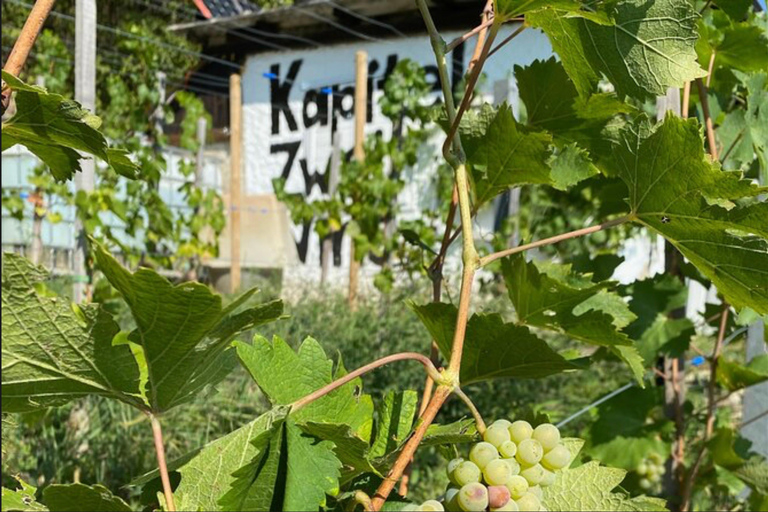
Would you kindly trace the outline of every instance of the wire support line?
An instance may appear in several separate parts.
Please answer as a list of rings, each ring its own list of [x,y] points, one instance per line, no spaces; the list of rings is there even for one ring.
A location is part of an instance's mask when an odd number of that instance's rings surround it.
[[[290,9],[296,11],[320,21],[322,21],[329,25],[362,39],[375,42],[381,41],[381,39],[353,30],[329,18],[320,15],[309,10],[304,9],[300,7],[293,7]]]
[[[617,389],[595,401],[584,407],[575,413],[555,425],[558,429],[592,409],[621,393],[635,386],[637,384],[633,381]]]
[[[388,30],[401,37],[407,37],[407,35],[392,25],[384,22],[382,22],[370,17],[359,13],[338,3],[333,0],[325,0],[326,3],[361,20],[365,21],[373,25],[379,26]]]
[[[162,41],[130,33],[114,27],[96,23],[97,29],[125,37],[149,43],[156,46],[199,58],[210,62],[214,62],[235,69],[240,70],[241,66],[233,62],[209,55],[166,43]],[[66,14],[57,11],[51,11],[50,16],[74,22],[76,17]],[[19,0],[5,0],[11,3],[25,7],[31,8],[32,4]]]

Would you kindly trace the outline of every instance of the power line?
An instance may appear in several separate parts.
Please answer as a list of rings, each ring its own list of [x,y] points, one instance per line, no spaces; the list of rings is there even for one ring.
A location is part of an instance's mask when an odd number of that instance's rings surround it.
[[[407,37],[406,35],[394,26],[390,24],[376,20],[376,19],[366,16],[344,6],[339,4],[332,0],[325,0],[325,2],[351,15],[352,16],[365,21],[371,24],[383,27],[401,37]]]
[[[234,69],[241,70],[238,64],[222,59],[169,44],[159,40],[133,34],[107,25],[97,24],[98,29],[129,38],[149,43],[159,47],[164,48],[212,62],[214,62]],[[75,22],[75,17],[52,10],[50,13],[51,16],[67,20],[71,22]],[[6,1],[29,8],[33,5],[20,0],[6,0]]]
[[[377,38],[351,29],[330,19],[308,10],[303,9],[299,7],[292,7],[291,10],[294,10],[320,21],[322,21],[345,32],[365,40],[377,42],[381,40]]]

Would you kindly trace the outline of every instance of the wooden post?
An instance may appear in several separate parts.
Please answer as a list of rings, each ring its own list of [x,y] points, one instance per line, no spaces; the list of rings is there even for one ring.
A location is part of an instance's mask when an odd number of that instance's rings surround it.
[[[367,74],[368,60],[366,51],[356,51],[356,69],[355,92],[354,110],[355,116],[355,137],[353,154],[356,161],[363,162],[365,157],[364,150],[364,129],[366,120],[367,106]],[[348,297],[348,301],[349,307],[354,311],[357,307],[358,283],[360,263],[356,259],[354,240],[350,238],[349,290]]]
[[[241,155],[242,144],[241,133],[241,115],[242,111],[241,94],[241,78],[239,74],[231,74],[230,79],[230,160],[231,165],[230,172],[230,235],[231,239],[230,264],[230,290],[233,294],[240,288],[241,278],[240,243],[241,230],[240,221],[241,189],[241,170],[242,166]]]
[[[76,0],[75,13],[75,99],[85,108],[93,112],[95,108],[96,47],[97,43],[96,20],[97,15],[96,0]],[[75,226],[76,240],[73,275],[74,281],[73,298],[74,302],[79,303],[86,299],[89,280],[86,271],[87,248],[86,233],[82,222],[76,217]],[[81,173],[75,173],[75,187],[77,191],[92,192],[94,188],[94,177],[95,165],[93,159],[83,159],[81,163]]]

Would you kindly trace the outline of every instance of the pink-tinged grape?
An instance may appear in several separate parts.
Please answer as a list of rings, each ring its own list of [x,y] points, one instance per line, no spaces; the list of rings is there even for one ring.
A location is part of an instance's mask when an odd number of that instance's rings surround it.
[[[488,505],[488,493],[487,489],[483,484],[477,483],[470,483],[462,487],[458,495],[458,502],[462,510],[466,512],[480,512],[486,509]]]
[[[490,512],[507,512],[509,511],[516,512],[520,511],[515,501],[510,499],[508,502],[501,507],[496,508],[490,507]]]
[[[483,439],[498,448],[506,442],[510,441],[510,434],[508,428],[502,424],[498,424],[494,423],[486,429],[486,430],[483,434]]]
[[[513,441],[509,440],[500,445],[498,448],[500,455],[504,458],[509,458],[514,457],[517,452],[517,445]]]
[[[531,486],[537,485],[545,478],[544,469],[539,463],[534,465],[521,470],[520,475],[528,481]]]
[[[420,510],[424,512],[442,512],[445,510],[443,506],[439,501],[433,500],[427,500],[420,506]]]
[[[552,424],[548,423],[540,424],[533,430],[532,438],[540,442],[545,452],[550,451],[558,445],[560,441],[560,433],[558,428]]]
[[[521,467],[518,461],[514,458],[505,458],[501,460],[503,460],[507,462],[510,467],[512,471],[512,475],[517,475],[521,472]]]
[[[515,500],[517,504],[520,511],[527,512],[539,512],[541,505],[539,498],[535,494],[528,492],[521,497]]]
[[[453,483],[458,485],[454,479],[453,474],[455,470],[464,460],[464,459],[460,457],[451,460],[448,464],[446,470],[449,480]]]
[[[524,495],[528,491],[529,485],[528,481],[524,477],[517,475],[510,477],[510,478],[505,485],[510,492],[512,499],[517,499]]]
[[[531,425],[527,421],[519,420],[514,422],[510,425],[509,429],[511,440],[515,442],[519,446],[520,442],[526,439],[530,439],[533,433],[533,429]]]
[[[525,439],[518,444],[518,450],[515,457],[522,466],[530,466],[538,463],[542,458],[544,454],[544,451],[541,444],[536,439]]]
[[[453,470],[453,481],[456,485],[463,486],[472,483],[480,482],[482,477],[482,472],[476,464],[470,461],[463,461]]]
[[[456,512],[461,512],[461,509],[458,503],[458,495],[460,488],[450,487],[445,491],[444,501],[445,507],[447,511]]]
[[[483,470],[483,475],[487,484],[495,486],[503,486],[509,479],[512,475],[512,470],[506,461],[502,459],[496,459],[489,462]]]
[[[509,501],[510,501],[510,493],[507,487],[503,485],[499,485],[495,486],[488,486],[488,493],[489,505],[492,509],[501,507]]]
[[[544,455],[541,461],[542,465],[546,468],[553,471],[561,469],[568,466],[571,460],[571,455],[569,450],[564,445],[560,444]]]
[[[538,485],[537,485],[529,487],[528,492],[534,494],[540,501],[543,497],[543,492],[542,488]]]
[[[495,446],[487,442],[479,442],[472,447],[470,451],[469,457],[472,462],[477,465],[480,469],[484,469],[487,464],[491,461],[499,458],[499,454]]]
[[[544,477],[542,479],[539,484],[542,487],[547,487],[553,485],[556,481],[556,475],[554,472],[544,469],[543,468],[544,473]]]

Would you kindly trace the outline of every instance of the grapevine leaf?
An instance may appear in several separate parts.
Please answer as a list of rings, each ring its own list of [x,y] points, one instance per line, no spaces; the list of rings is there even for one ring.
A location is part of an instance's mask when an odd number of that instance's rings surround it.
[[[704,154],[701,134],[696,120],[683,120],[669,114],[664,122],[652,129],[644,120],[622,130],[621,143],[614,148],[611,169],[628,185],[631,214],[636,221],[660,233],[670,242],[707,277],[711,279],[730,304],[737,308],[748,306],[762,314],[768,312],[768,201],[736,206],[735,201],[751,198],[765,190],[744,179],[737,172],[724,172]]]
[[[622,481],[626,474],[626,470],[602,466],[596,461],[591,461],[577,467],[564,469],[557,473],[556,482],[551,486],[544,488],[542,503],[547,510],[556,511],[587,511],[600,510],[623,511],[645,511],[649,510],[662,511],[667,511],[664,500],[654,498],[642,497],[631,498],[622,492],[612,492]],[[579,445],[574,443],[567,443],[575,459]]]
[[[599,173],[598,169],[592,162],[588,153],[574,143],[565,146],[555,154],[552,157],[548,162],[551,169],[551,174],[554,188],[561,190],[566,190],[570,187]]]
[[[314,510],[325,506],[327,494],[337,494],[339,489],[339,472],[341,464],[333,453],[333,443],[326,441],[316,442],[314,438],[306,435],[290,418],[278,423],[252,441],[258,451],[252,461],[234,473],[235,479],[230,490],[218,501],[223,509],[229,511],[252,510]]]
[[[719,383],[727,388],[731,392],[763,382],[768,380],[768,354],[762,354],[752,359],[747,365],[743,365],[731,360],[724,358],[720,359],[717,369],[717,378]]]
[[[109,148],[106,139],[98,130],[101,120],[75,102],[57,94],[48,93],[44,88],[27,84],[3,70],[2,79],[16,94],[17,113],[2,125],[3,151],[16,144],[24,145],[50,167],[53,176],[60,181],[70,180],[80,168],[79,160],[83,158],[78,151],[93,155],[108,163],[117,173],[134,180],[138,175],[139,168],[127,158],[126,153]]]
[[[747,103],[746,109],[736,109],[728,113],[722,123],[717,129],[718,137],[726,151],[724,155],[726,168],[744,168],[749,166],[757,156],[761,166],[764,170],[768,169],[768,73],[757,73],[748,75],[733,71],[747,91],[746,99]]]
[[[535,27],[541,28],[548,36],[554,50],[560,57],[579,94],[587,97],[604,74],[611,81],[620,97],[628,96],[639,99],[666,94],[667,87],[682,87],[684,83],[707,74],[698,65],[694,46],[697,38],[696,23],[698,16],[692,4],[686,0],[659,0],[651,3],[641,0],[627,0],[615,4],[610,16],[616,21],[613,25],[600,24],[586,17],[563,11],[545,10],[532,13],[525,20]]]
[[[661,455],[667,454],[670,450],[670,445],[657,437],[628,437],[618,436],[607,443],[593,446],[589,450],[589,454],[594,458],[608,465],[621,468],[628,470],[634,470],[643,460],[648,458],[649,454],[654,453]]]
[[[715,4],[733,19],[739,21],[744,19],[749,9],[752,5],[752,0],[716,0]]]
[[[2,486],[2,512],[11,511],[22,511],[26,512],[45,511],[49,510],[43,505],[35,500],[35,495],[37,489],[33,486],[16,477],[17,482],[20,486],[20,488],[12,490]]]
[[[236,359],[230,344],[232,338],[240,332],[279,318],[282,313],[282,304],[279,300],[262,304],[239,313],[235,311],[256,292],[255,288],[246,292],[229,307],[222,308],[221,297],[201,283],[183,283],[175,286],[154,271],[143,267],[133,274],[125,269],[100,245],[94,243],[94,249],[99,268],[128,304],[137,326],[129,335],[128,340],[142,347],[146,360],[148,377],[147,394],[150,410],[157,412],[164,411],[189,399],[205,386],[215,384],[225,377],[236,365]]]
[[[466,113],[460,125],[461,139],[471,169],[475,195],[475,208],[486,203],[502,192],[513,186],[525,184],[551,184],[550,170],[546,163],[550,150],[551,136],[545,133],[530,131],[515,121],[510,107],[504,103],[496,112],[488,105],[484,105],[479,113]]]
[[[711,450],[714,463],[729,470],[760,494],[768,494],[768,463],[763,457],[748,452],[749,442],[737,435],[733,430],[726,428],[719,428],[706,446]]]
[[[379,471],[372,465],[369,442],[360,438],[347,424],[333,423],[319,423],[308,421],[302,425],[302,430],[316,437],[333,443],[336,456],[344,466],[340,481],[345,482],[362,473],[368,472],[380,475]]]
[[[296,352],[281,338],[275,336],[272,343],[260,336],[256,336],[251,344],[236,342],[237,354],[243,364],[273,405],[288,405],[335,380],[332,370],[333,364],[317,341],[308,337]],[[367,444],[370,440],[373,420],[373,403],[370,395],[359,395],[362,384],[361,379],[355,379],[330,393],[310,403],[292,415],[293,420],[302,427],[306,422],[341,424],[348,425],[354,434]],[[341,377],[346,372],[340,364],[335,377]]]
[[[393,450],[405,441],[411,430],[418,406],[418,394],[412,390],[407,390],[403,392],[389,391],[377,408],[378,421],[376,425],[375,437],[371,447],[371,457],[380,457]]]
[[[511,300],[515,308],[519,323],[557,331],[575,339],[591,344],[607,347],[630,366],[638,382],[642,384],[642,361],[630,338],[620,329],[628,324],[634,316],[617,296],[604,290],[612,284],[608,282],[594,284],[585,277],[572,273],[568,265],[548,265],[546,273],[541,272],[533,262],[526,262],[522,253],[502,260],[502,270]]]
[[[612,398],[598,407],[598,419],[592,424],[590,432],[592,443],[598,445],[609,442],[619,436],[628,437],[644,437],[649,426],[646,420],[650,415],[660,399],[659,390],[655,386],[644,389],[633,387]]]
[[[507,19],[519,16],[534,11],[546,8],[555,8],[567,10],[579,10],[581,7],[581,3],[575,0],[557,0],[553,1],[549,0],[495,0],[494,4],[494,14],[501,19]]]
[[[92,486],[76,483],[65,485],[52,484],[45,488],[43,492],[43,500],[51,511],[62,512],[116,512],[131,511],[130,506],[120,498],[114,495],[104,486],[97,484]]]
[[[72,305],[67,298],[49,296],[40,287],[48,277],[47,271],[16,254],[7,253],[3,255],[2,282],[2,320],[3,332],[2,355],[2,412],[20,412],[58,405],[91,394],[109,396],[138,407],[144,406],[139,395],[139,368],[129,347],[124,345],[113,345],[113,339],[120,328],[107,312],[97,305],[80,306]]]
[[[534,335],[525,327],[503,322],[499,314],[473,314],[467,325],[462,360],[460,380],[463,385],[498,378],[539,378],[569,370],[582,369],[581,365],[567,360],[555,352],[542,340]],[[446,359],[450,357],[457,315],[456,306],[442,303],[432,303],[422,306],[411,306],[425,325]]]

